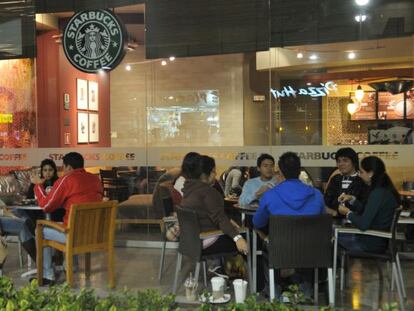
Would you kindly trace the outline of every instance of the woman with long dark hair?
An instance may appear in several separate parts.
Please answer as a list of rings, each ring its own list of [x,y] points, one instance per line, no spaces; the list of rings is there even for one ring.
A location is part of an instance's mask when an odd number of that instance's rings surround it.
[[[41,162],[40,169],[40,178],[45,180],[42,186],[43,186],[46,193],[49,193],[57,179],[59,178],[57,173],[58,171],[57,167],[54,161],[50,159],[45,159]],[[65,212],[64,208],[60,208],[51,213],[51,220],[58,222],[62,222]],[[26,211],[30,219],[36,224],[37,219],[41,219],[44,218],[43,212],[35,211],[32,213]],[[27,195],[27,199],[34,199],[34,188],[35,184],[32,183],[29,188]],[[19,215],[22,217],[25,215]]]
[[[337,199],[340,203],[338,211],[354,224],[359,230],[366,230],[370,229],[377,230],[388,230],[391,226],[395,209],[401,204],[400,196],[387,173],[384,162],[379,158],[374,156],[370,156],[363,159],[360,166],[360,176],[369,187],[369,195],[364,207],[360,209],[363,204],[353,196],[348,194],[343,194]],[[362,251],[367,252],[380,253],[386,250],[388,243],[388,239],[368,236],[344,234],[339,236],[339,244],[344,248],[351,251]],[[359,215],[344,205],[345,202],[349,202],[350,206],[357,207],[357,210],[363,210],[363,214]]]
[[[203,242],[203,252],[206,254],[213,254],[225,251],[237,250],[246,255],[248,251],[246,242],[227,216],[224,210],[224,202],[223,198],[217,190],[211,186],[216,181],[216,169],[215,160],[208,156],[195,156],[187,173],[186,179],[183,190],[183,199],[180,206],[187,208],[195,209],[198,215],[201,231],[221,230],[226,234],[206,239]]]

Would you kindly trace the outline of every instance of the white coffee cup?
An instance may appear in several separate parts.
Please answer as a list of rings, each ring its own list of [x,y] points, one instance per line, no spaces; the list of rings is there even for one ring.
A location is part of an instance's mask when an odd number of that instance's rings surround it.
[[[212,290],[212,294],[213,300],[216,300],[222,298],[224,294],[225,281],[224,278],[220,277],[213,277],[212,279],[211,277]]]
[[[248,282],[242,279],[235,279],[233,282],[234,289],[235,295],[235,302],[238,303],[244,303],[244,301],[246,297],[247,286]]]

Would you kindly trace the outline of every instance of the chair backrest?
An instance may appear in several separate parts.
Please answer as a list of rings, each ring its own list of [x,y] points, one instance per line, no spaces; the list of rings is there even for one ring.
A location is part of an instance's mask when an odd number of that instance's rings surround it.
[[[395,209],[393,219],[390,230],[392,235],[391,241],[390,241],[389,245],[390,253],[393,258],[395,258],[396,253],[397,249],[396,241],[397,237],[397,233],[398,221],[401,213],[403,209],[403,206],[400,206]]]
[[[187,256],[193,259],[200,262],[202,250],[202,243],[200,237],[200,227],[199,222],[196,211],[191,209],[185,208],[177,208],[177,214],[178,220],[180,227],[180,231],[179,252],[183,255]]]
[[[332,266],[332,216],[325,214],[321,215],[299,216],[271,216],[269,226],[269,266],[276,268],[320,268]]]
[[[102,180],[105,179],[116,179],[117,177],[117,175],[116,170],[100,170],[100,176]]]
[[[117,205],[117,201],[106,201],[104,202],[97,202],[77,204],[72,205],[70,212],[68,226],[67,242],[66,244],[68,248],[73,248],[73,254],[85,253],[108,250],[109,248],[113,247],[114,242]]]

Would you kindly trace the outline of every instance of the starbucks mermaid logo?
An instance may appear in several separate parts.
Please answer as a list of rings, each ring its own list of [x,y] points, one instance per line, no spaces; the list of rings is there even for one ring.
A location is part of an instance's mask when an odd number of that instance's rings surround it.
[[[104,54],[108,48],[110,42],[110,38],[106,30],[101,31],[96,25],[90,24],[82,34],[82,32],[78,32],[76,40],[76,44],[79,51],[82,55],[88,58],[94,59],[98,58]]]

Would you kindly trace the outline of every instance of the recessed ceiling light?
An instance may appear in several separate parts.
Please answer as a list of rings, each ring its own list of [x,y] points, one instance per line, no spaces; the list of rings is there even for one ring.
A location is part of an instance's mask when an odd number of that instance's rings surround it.
[[[300,59],[302,59],[304,55],[302,54],[304,53],[298,52],[297,54],[297,58]]]
[[[161,63],[162,67],[163,66],[167,65],[167,63],[164,59]]]
[[[307,86],[311,86],[313,84],[311,82],[307,82]]]
[[[358,22],[364,22],[366,20],[367,16],[363,14],[361,15],[357,15],[355,16],[355,20]]]
[[[127,71],[131,71],[132,67],[130,65],[126,65],[125,68]]]
[[[356,55],[354,52],[350,52],[349,54],[348,52],[348,59],[355,59]]]
[[[170,56],[169,59],[170,61],[174,61],[175,59],[175,57],[174,56]]]
[[[309,59],[314,60],[318,59],[318,56],[315,54],[311,54],[309,57]]]
[[[355,0],[355,3],[359,6],[364,6],[368,4],[369,2],[369,0]]]

